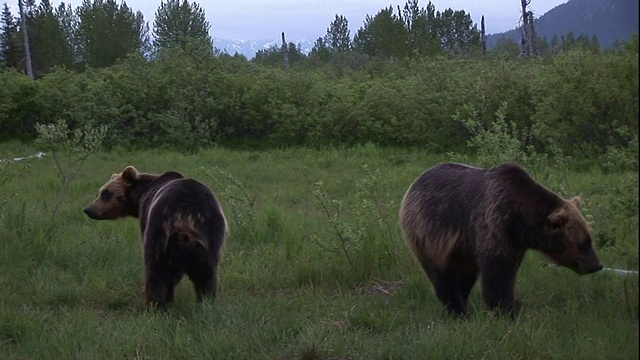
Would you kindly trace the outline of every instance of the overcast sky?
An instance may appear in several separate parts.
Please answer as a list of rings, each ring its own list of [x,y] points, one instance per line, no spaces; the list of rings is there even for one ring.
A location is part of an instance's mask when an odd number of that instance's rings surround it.
[[[314,41],[319,37],[323,36],[336,14],[344,16],[348,20],[352,38],[363,25],[366,15],[374,16],[382,9],[390,5],[403,7],[407,0],[202,0],[196,1],[204,9],[211,28],[211,35],[218,38],[251,40],[272,39],[279,39],[281,32],[285,32],[287,41],[304,40]],[[436,11],[442,11],[447,9],[462,10],[470,14],[480,30],[480,17],[485,16],[486,34],[505,32],[518,26],[521,0],[433,0]],[[141,11],[152,30],[153,18],[161,0],[125,0],[128,6],[137,11]],[[531,0],[529,8],[538,17],[568,0]],[[74,8],[82,3],[82,0],[67,0]],[[12,7],[12,11],[17,14],[15,0],[6,0]],[[426,7],[429,1],[419,1],[420,7]],[[51,0],[52,4],[57,7],[61,1]]]

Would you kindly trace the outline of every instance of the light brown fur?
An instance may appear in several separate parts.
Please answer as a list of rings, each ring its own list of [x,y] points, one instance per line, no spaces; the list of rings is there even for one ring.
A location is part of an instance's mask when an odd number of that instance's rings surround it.
[[[97,197],[84,211],[93,220],[111,220],[130,216],[139,219],[145,269],[144,299],[145,305],[163,307],[174,300],[174,288],[183,276],[187,275],[193,284],[198,301],[208,298],[215,298],[217,291],[218,267],[228,232],[227,222],[220,204],[215,196],[207,186],[194,179],[188,179],[176,171],[167,171],[159,175],[140,173],[130,165],[121,173],[112,175],[110,180],[101,187]]]
[[[478,277],[482,276],[483,296],[488,307],[512,314],[515,306],[514,291],[517,272],[528,248],[540,251],[562,266],[568,267],[579,274],[594,273],[602,268],[592,242],[588,225],[578,208],[580,201],[578,197],[566,200],[536,182],[526,171],[516,164],[502,164],[490,169],[481,169],[454,163],[442,163],[428,169],[411,184],[403,198],[399,213],[400,223],[406,241],[433,285],[440,300],[452,313],[466,314],[469,293]]]

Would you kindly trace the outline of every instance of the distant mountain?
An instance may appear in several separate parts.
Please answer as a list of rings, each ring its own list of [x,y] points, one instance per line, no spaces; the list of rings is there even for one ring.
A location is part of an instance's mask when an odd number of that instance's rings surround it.
[[[214,38],[213,41],[215,48],[230,55],[241,54],[251,60],[259,50],[265,50],[274,47],[281,47],[281,40],[277,39],[249,40],[231,40],[216,38]],[[313,47],[313,42],[306,40],[298,40],[296,41],[288,41],[300,46],[301,51],[305,54],[309,53]]]
[[[534,14],[537,18],[534,23],[536,33],[539,37],[544,38],[550,43],[554,35],[564,36],[571,31],[575,38],[583,34],[589,39],[595,34],[601,47],[606,49],[611,47],[616,41],[630,41],[632,33],[638,33],[638,22],[639,0],[571,0],[554,8],[542,15]],[[487,35],[487,44],[489,48],[495,46],[500,38],[505,37],[520,41],[522,34],[520,27],[503,33]]]

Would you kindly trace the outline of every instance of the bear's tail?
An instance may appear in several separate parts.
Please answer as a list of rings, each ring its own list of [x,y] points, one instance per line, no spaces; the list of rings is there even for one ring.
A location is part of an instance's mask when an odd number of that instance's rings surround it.
[[[199,233],[192,230],[182,229],[175,232],[169,237],[169,241],[173,243],[176,246],[187,248],[199,248],[197,247],[205,248],[207,247],[207,243],[203,236]]]

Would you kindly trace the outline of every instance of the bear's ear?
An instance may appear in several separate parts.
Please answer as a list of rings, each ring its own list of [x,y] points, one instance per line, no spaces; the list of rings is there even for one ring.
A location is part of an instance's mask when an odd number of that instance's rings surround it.
[[[123,172],[122,173],[122,179],[127,183],[131,183],[138,179],[139,172],[132,166],[127,166]]]
[[[580,207],[582,201],[580,197],[578,196],[572,197],[569,201],[573,203],[576,207]]]

